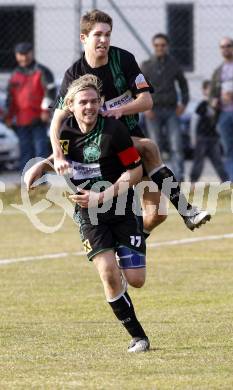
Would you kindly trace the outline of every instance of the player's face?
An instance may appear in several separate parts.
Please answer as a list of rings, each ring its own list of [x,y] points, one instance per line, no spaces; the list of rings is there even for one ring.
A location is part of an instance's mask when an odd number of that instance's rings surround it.
[[[96,123],[98,114],[100,107],[100,100],[95,90],[90,88],[90,89],[78,92],[76,95],[74,100],[69,106],[70,111],[73,113],[79,125],[81,130],[85,132],[92,130]]]
[[[16,53],[16,60],[20,67],[26,67],[30,65],[33,60],[33,53],[32,51],[28,51],[30,52],[24,54],[20,53]]]
[[[155,54],[157,57],[161,57],[165,56],[168,51],[168,45],[167,41],[163,38],[156,38],[153,42],[153,43]]]
[[[220,44],[220,48],[222,55],[225,59],[232,59],[233,57],[233,45],[232,41],[227,38],[225,38],[221,40]]]
[[[103,23],[96,23],[88,35],[82,34],[81,35],[81,40],[84,45],[85,52],[97,59],[107,58],[110,44],[111,32],[111,28],[109,24]]]
[[[210,89],[211,91],[210,85],[209,85],[204,88],[203,89],[203,95],[207,98],[209,98],[210,94]]]

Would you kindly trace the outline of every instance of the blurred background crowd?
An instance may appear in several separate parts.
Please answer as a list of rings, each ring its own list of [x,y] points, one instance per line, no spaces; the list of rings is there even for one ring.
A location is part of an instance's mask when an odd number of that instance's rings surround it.
[[[163,159],[170,163],[179,181],[188,180],[194,183],[200,180],[206,158],[211,162],[218,178],[222,182],[229,180],[233,183],[233,39],[232,22],[233,4],[232,0],[205,0],[181,1],[149,0],[45,0],[21,0],[20,4],[15,0],[0,0],[0,23],[1,27],[0,50],[0,172],[12,170],[22,171],[26,161],[35,156],[46,157],[50,151],[48,131],[51,116],[49,108],[54,100],[65,70],[80,56],[82,49],[79,39],[79,21],[82,14],[93,8],[98,8],[110,14],[113,18],[112,44],[128,50],[134,54],[144,74],[151,82],[154,88],[153,100],[154,104],[153,109],[140,115],[140,122],[146,135],[159,144]],[[19,93],[18,84],[24,82],[27,87]]]

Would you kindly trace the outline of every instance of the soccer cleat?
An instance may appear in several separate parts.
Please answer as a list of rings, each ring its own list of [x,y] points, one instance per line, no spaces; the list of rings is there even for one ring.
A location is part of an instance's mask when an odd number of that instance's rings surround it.
[[[195,206],[191,208],[193,209],[188,210],[186,216],[183,217],[185,223],[188,228],[193,231],[195,228],[199,228],[202,224],[204,224],[208,221],[210,221],[211,217],[210,213],[204,210],[200,210],[196,207]]]
[[[148,338],[142,338],[136,337],[132,339],[128,348],[128,352],[144,352],[148,351],[150,347],[150,343]]]

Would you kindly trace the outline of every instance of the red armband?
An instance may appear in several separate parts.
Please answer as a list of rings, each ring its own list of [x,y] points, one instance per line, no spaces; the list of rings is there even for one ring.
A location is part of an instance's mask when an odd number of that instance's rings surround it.
[[[123,151],[118,153],[118,156],[124,166],[126,167],[132,164],[133,163],[138,162],[140,159],[140,157],[137,150],[134,146],[132,146]]]

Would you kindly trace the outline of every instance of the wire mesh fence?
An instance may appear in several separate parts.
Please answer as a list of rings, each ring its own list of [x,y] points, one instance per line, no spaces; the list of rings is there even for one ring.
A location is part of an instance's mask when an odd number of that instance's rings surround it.
[[[169,34],[171,52],[175,55],[183,68],[187,73],[193,96],[198,94],[200,82],[203,78],[209,78],[213,70],[221,60],[218,45],[220,37],[233,35],[232,28],[233,0],[195,0],[191,1],[141,0],[23,0],[0,0],[0,25],[1,29],[0,42],[0,86],[2,86],[15,65],[14,52],[14,45],[21,41],[29,41],[34,43],[36,59],[51,68],[59,81],[65,70],[80,55],[82,48],[79,39],[79,21],[82,14],[93,8],[98,8],[110,14],[113,18],[114,24],[112,36],[112,44],[122,47],[134,53],[139,63],[148,58],[152,52],[151,38],[155,33],[162,32]]]

